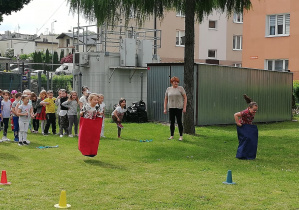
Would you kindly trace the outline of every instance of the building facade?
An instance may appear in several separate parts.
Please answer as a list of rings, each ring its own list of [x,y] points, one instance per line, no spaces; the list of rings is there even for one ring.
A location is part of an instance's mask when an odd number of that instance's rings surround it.
[[[299,58],[298,60],[299,38],[299,1],[295,0],[265,0],[261,1],[257,0],[252,0],[252,9],[244,13],[244,24],[243,33],[244,47],[242,59],[244,67],[263,69],[273,71],[286,71],[290,70],[293,74],[294,80],[299,80]]]
[[[195,22],[194,47],[194,56],[195,62],[210,63],[233,66],[242,66],[242,45],[243,23],[243,16],[238,14],[234,14],[228,17],[227,12],[213,11],[211,15],[206,16],[201,23]],[[184,62],[185,32],[185,16],[181,12],[169,11],[165,13],[163,20],[156,19],[156,28],[155,26],[155,19],[151,18],[144,23],[144,27],[149,28],[155,28],[161,31],[161,48],[157,48],[157,54],[160,56],[161,62]]]
[[[215,10],[208,16],[199,24],[199,58],[201,62],[240,67],[242,66],[242,45],[243,23],[243,19],[242,14],[234,14],[228,17],[227,13]]]
[[[48,49],[50,53],[52,53],[56,50],[59,54],[61,52],[58,48],[58,43],[56,39],[57,35],[53,34],[47,35],[42,35],[42,34],[39,36],[35,35],[23,34],[7,31],[6,30],[5,34],[1,34],[0,37],[0,52],[2,56],[4,55],[7,49],[14,49],[14,56],[18,57],[19,55],[32,53],[36,51],[40,51],[44,52]]]

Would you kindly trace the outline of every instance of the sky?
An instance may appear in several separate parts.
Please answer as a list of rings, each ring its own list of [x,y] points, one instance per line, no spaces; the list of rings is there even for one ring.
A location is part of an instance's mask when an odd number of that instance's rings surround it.
[[[25,5],[23,9],[8,16],[4,15],[3,17],[3,21],[0,26],[0,34],[2,34],[8,30],[12,32],[18,32],[24,34],[35,34],[39,35],[42,33],[46,35],[50,32],[53,25],[54,34],[59,34],[63,32],[67,32],[78,25],[78,14],[73,14],[69,12],[69,6],[66,0],[33,0],[27,5]],[[82,15],[79,15],[80,26],[84,26],[94,24],[84,19]],[[56,20],[58,22],[53,22]]]

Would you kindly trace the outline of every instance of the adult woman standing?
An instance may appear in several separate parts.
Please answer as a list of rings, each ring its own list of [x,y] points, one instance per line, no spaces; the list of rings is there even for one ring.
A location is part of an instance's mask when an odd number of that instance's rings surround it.
[[[172,85],[171,87],[168,87],[165,93],[164,108],[164,114],[168,113],[167,112],[167,104],[168,106],[170,118],[170,131],[171,135],[168,139],[173,139],[175,127],[175,117],[177,120],[177,122],[179,130],[180,135],[179,140],[182,141],[183,139],[183,131],[182,116],[182,112],[185,113],[186,111],[187,98],[186,93],[183,87],[178,85],[179,83],[179,78],[177,77],[172,77],[170,81]]]

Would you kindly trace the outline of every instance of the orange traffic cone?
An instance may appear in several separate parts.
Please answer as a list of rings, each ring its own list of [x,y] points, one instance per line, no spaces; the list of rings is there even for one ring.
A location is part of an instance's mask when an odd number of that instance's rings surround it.
[[[69,204],[67,204],[66,197],[66,192],[67,191],[63,190],[62,189],[60,197],[59,204],[55,204],[54,207],[59,208],[69,208],[72,206]]]
[[[8,182],[7,181],[6,171],[4,169],[2,172],[0,185],[9,185],[12,183]]]

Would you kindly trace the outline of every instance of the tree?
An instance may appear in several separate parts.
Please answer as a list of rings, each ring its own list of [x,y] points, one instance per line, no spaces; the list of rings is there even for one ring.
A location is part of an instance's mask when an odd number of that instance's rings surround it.
[[[59,59],[61,63],[62,58],[64,58],[64,51],[63,49],[60,53],[60,59]]]
[[[7,48],[5,52],[5,57],[12,58],[14,57],[14,49],[12,48]]]
[[[4,21],[2,15],[10,15],[12,11],[13,12],[16,12],[20,10],[25,6],[23,5],[27,5],[31,0],[0,0],[0,22]]]
[[[50,63],[50,58],[49,51],[47,48],[45,58],[45,63],[48,64]],[[43,69],[49,71],[50,70],[49,66],[46,66],[46,69]]]
[[[43,63],[42,54],[43,53],[39,51],[37,54],[37,63]],[[39,64],[37,66],[38,69],[42,69],[43,67],[43,65]]]
[[[53,59],[53,63],[55,64],[59,64],[58,55],[59,54],[55,51],[54,50]]]
[[[185,47],[184,70],[184,83],[187,96],[187,110],[184,116],[184,132],[190,134],[195,134],[194,111],[194,104],[193,100],[194,84],[194,27],[195,19],[200,22],[204,16],[212,12],[213,9],[220,9],[223,11],[227,11],[228,14],[232,14],[232,12],[243,12],[243,9],[250,9],[251,5],[251,0],[99,0],[95,1],[85,0],[67,0],[70,4],[70,8],[73,12],[77,12],[79,7],[79,11],[84,14],[86,18],[92,21],[96,20],[99,25],[105,22],[115,23],[123,14],[127,24],[130,18],[130,14],[133,12],[139,24],[142,24],[148,17],[153,15],[159,18],[163,17],[164,10],[175,10],[184,12],[185,16]]]

